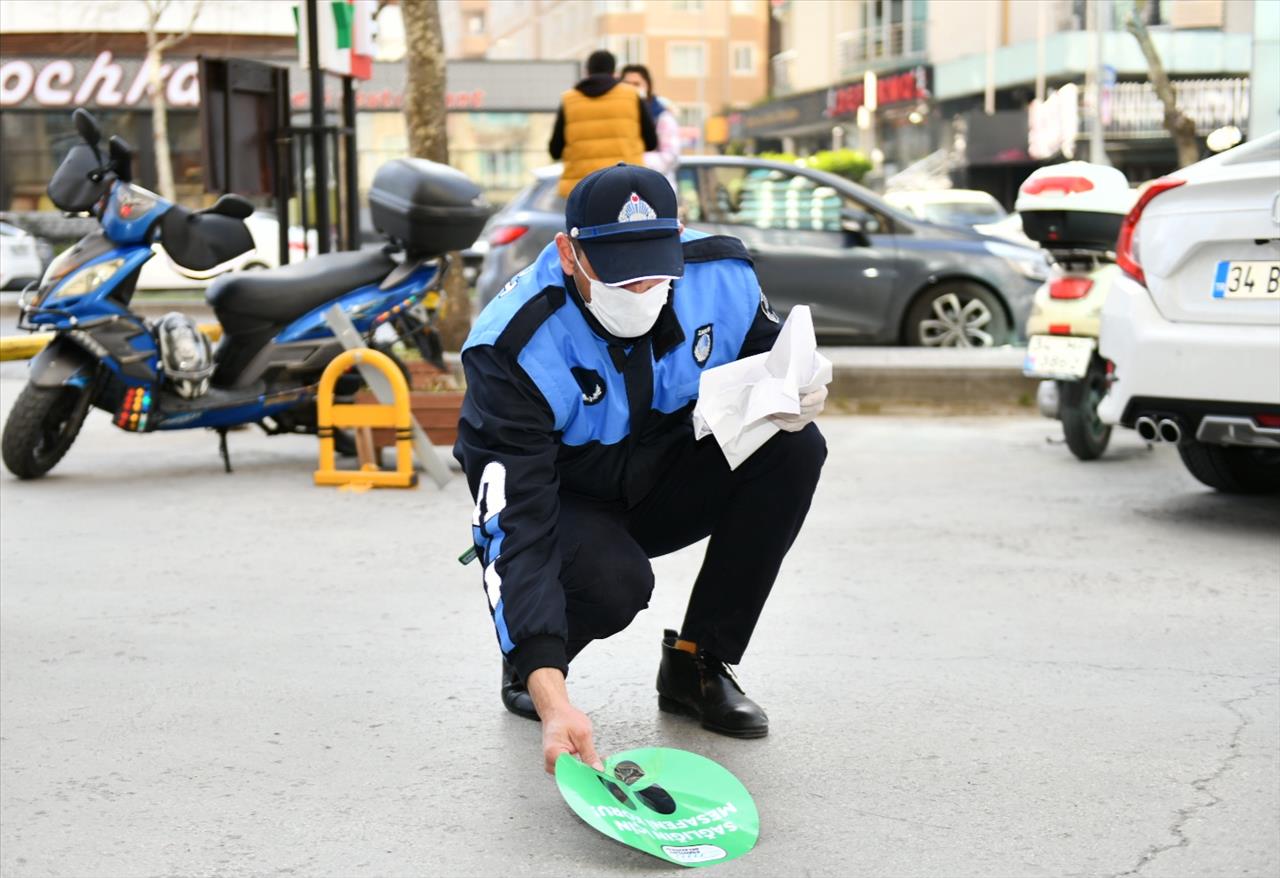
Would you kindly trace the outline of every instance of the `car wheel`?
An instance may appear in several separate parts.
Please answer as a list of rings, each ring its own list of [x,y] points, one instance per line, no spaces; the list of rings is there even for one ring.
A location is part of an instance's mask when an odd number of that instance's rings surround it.
[[[1263,494],[1280,492],[1280,450],[1270,449],[1211,445],[1192,440],[1179,444],[1178,450],[1185,467],[1200,482],[1221,492],[1241,494]]]
[[[978,284],[967,282],[945,282],[927,290],[917,298],[907,312],[905,337],[906,343],[913,346],[942,347],[991,347],[1008,343],[1009,322],[1001,302],[995,294]]]

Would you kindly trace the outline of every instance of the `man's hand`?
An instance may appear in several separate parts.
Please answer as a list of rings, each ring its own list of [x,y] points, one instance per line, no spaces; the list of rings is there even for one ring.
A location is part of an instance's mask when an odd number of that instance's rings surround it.
[[[554,774],[556,761],[561,753],[568,753],[598,770],[603,770],[603,765],[595,750],[590,719],[569,702],[563,674],[557,668],[539,668],[529,675],[526,684],[542,722],[544,767],[548,774]]]
[[[817,389],[802,395],[799,400],[801,410],[798,415],[784,414],[771,415],[766,418],[780,429],[789,432],[796,432],[802,429],[822,412],[828,393],[826,386],[821,386]]]

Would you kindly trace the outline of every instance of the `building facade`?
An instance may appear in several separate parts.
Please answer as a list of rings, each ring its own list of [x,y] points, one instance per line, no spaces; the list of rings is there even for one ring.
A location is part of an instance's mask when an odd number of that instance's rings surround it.
[[[138,180],[145,186],[155,187],[151,108],[146,88],[145,45],[139,2],[102,0],[91,3],[28,3],[17,0],[0,0],[5,30],[0,59],[0,210],[51,210],[45,190],[50,175],[75,138],[70,111],[80,105],[96,113],[107,132],[120,134],[135,147]],[[446,77],[450,162],[482,185],[494,201],[504,201],[529,182],[532,169],[549,162],[546,151],[560,95],[579,76],[577,63],[549,61],[489,62],[450,60]],[[164,74],[172,161],[178,200],[193,206],[206,203],[199,117],[200,94],[196,56],[252,59],[287,67],[297,124],[308,124],[309,76],[300,65],[291,4],[226,1],[202,6],[193,34],[166,55]],[[359,183],[363,195],[382,162],[409,154],[403,115],[403,33],[397,8],[387,6],[377,20],[383,32],[371,79],[356,84]],[[174,2],[161,28],[184,28],[191,3]],[[337,124],[340,80],[326,77],[331,122]]]
[[[583,62],[594,49],[609,49],[621,64],[642,63],[651,71],[656,92],[674,104],[686,151],[701,151],[707,146],[706,125],[708,119],[762,100],[767,96],[769,11],[766,0],[528,0],[524,2],[490,2],[487,11],[488,58],[493,59],[562,59]]]
[[[885,179],[927,157],[942,157],[932,164],[952,167],[956,183],[987,189],[1008,202],[1027,173],[1045,161],[1087,154],[1089,127],[1099,120],[1109,160],[1137,182],[1174,169],[1176,153],[1162,125],[1163,110],[1148,80],[1148,63],[1124,23],[1140,7],[1185,112],[1192,116],[1202,137],[1219,127],[1249,125],[1251,59],[1255,33],[1271,34],[1270,23],[1255,27],[1255,9],[1270,17],[1280,9],[1272,0],[1064,0],[772,0],[779,38],[772,60],[773,100],[730,117],[730,136],[748,150],[777,149],[802,153],[850,145],[873,152]],[[1077,125],[1056,155],[1031,155],[1035,109],[1069,84],[1060,103],[1070,95]],[[868,106],[867,87],[876,89],[878,99]],[[1097,91],[1084,87],[1098,74]]]

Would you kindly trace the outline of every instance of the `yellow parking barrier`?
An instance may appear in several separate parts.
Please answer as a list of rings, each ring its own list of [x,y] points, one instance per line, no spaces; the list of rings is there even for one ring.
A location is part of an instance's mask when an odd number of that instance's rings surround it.
[[[21,360],[33,358],[40,353],[54,337],[54,333],[41,333],[27,336],[8,336],[0,337],[0,361]],[[222,328],[218,323],[200,324],[199,329],[213,342],[219,341],[222,334]]]
[[[0,337],[0,361],[22,360],[31,359],[44,349],[53,337],[51,333],[37,335]]]
[[[340,353],[326,368],[319,383],[317,399],[317,420],[320,445],[319,466],[314,475],[316,485],[336,485],[356,488],[379,487],[415,487],[418,481],[412,458],[412,418],[409,402],[409,389],[403,374],[391,358],[375,350],[357,347]],[[356,471],[338,470],[335,465],[334,429],[341,427],[361,428],[388,427],[395,428],[397,465],[395,471],[382,471],[374,463],[364,464]],[[363,362],[380,370],[391,384],[395,400],[391,405],[373,404],[334,404],[334,390],[337,380],[354,365]]]

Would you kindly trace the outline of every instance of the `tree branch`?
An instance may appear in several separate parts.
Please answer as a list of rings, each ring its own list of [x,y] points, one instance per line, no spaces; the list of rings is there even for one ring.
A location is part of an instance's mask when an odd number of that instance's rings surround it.
[[[158,42],[157,49],[162,52],[180,43],[189,37],[193,31],[194,25],[202,9],[204,0],[195,0],[189,20],[184,30],[179,34],[170,34]],[[164,5],[168,4],[169,0],[164,0]]]
[[[1169,79],[1158,51],[1142,16],[1145,11],[1146,2],[1139,2],[1128,15],[1125,22],[1125,28],[1137,41],[1149,68],[1149,77],[1155,92],[1164,109],[1164,125],[1174,140],[1178,154],[1179,167],[1184,167],[1198,160],[1199,152],[1194,121],[1178,108],[1175,89]]]

